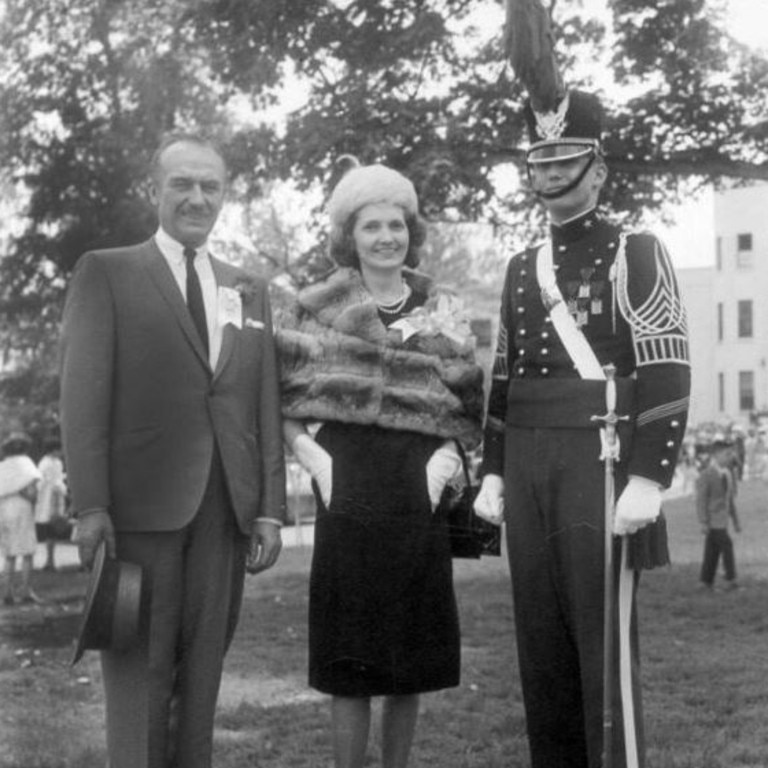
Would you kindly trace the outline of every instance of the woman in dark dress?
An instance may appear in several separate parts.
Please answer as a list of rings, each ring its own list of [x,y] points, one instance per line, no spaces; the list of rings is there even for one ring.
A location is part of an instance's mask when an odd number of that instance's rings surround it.
[[[414,271],[426,229],[418,217],[415,189],[401,174],[382,166],[357,167],[343,177],[329,199],[331,253],[340,267],[327,278],[300,291],[295,305],[278,329],[286,439],[297,458],[313,477],[318,509],[310,584],[309,684],[331,696],[336,768],[358,768],[364,765],[371,715],[371,697],[383,695],[382,762],[384,768],[406,767],[418,711],[418,694],[459,684],[460,642],[447,529],[434,510],[447,483],[462,473],[455,440],[470,448],[479,441],[482,407],[482,373],[474,361],[472,337],[454,299],[436,289],[429,277]],[[321,423],[313,439],[305,425]]]

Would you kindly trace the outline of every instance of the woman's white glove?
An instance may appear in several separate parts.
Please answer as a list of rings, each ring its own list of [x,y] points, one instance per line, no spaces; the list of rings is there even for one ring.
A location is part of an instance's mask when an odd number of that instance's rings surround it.
[[[448,439],[432,455],[426,464],[426,475],[428,493],[433,512],[439,503],[443,492],[446,486],[462,469],[462,461],[454,441]]]
[[[332,491],[332,459],[329,453],[315,441],[309,434],[301,433],[293,441],[291,448],[298,461],[311,476],[318,486],[323,503],[327,507],[330,503]]]
[[[502,523],[504,515],[504,481],[501,476],[494,474],[486,474],[483,478],[480,489],[474,503],[474,510],[479,516],[487,521],[497,525]]]
[[[656,520],[660,514],[662,499],[662,493],[659,484],[645,477],[631,475],[627,485],[618,500],[616,506],[613,524],[613,532],[617,535],[631,534],[635,532]]]

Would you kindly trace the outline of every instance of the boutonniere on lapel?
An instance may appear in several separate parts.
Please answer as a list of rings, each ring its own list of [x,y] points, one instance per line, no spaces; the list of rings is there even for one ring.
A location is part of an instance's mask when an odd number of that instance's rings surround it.
[[[226,287],[220,286],[218,290],[218,320],[219,324],[222,328],[229,324],[233,324],[236,328],[241,329],[243,322],[243,300],[239,291],[235,288]]]
[[[239,294],[243,306],[248,306],[256,295],[258,287],[258,283],[255,277],[249,275],[249,276],[239,278],[234,285],[234,289]]]

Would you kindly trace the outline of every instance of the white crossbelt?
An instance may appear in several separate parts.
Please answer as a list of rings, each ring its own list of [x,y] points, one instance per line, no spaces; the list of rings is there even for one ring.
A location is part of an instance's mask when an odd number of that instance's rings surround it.
[[[595,380],[605,380],[605,374],[585,336],[576,324],[573,317],[569,311],[557,284],[553,262],[552,241],[548,240],[539,248],[536,265],[537,279],[541,290],[542,300],[550,315],[553,324],[566,350],[572,359],[582,379]]]
[[[561,340],[582,379],[595,380],[606,380],[605,373],[592,348],[569,311],[557,284],[553,261],[552,241],[548,240],[539,247],[536,262],[536,274],[541,292],[542,301]],[[630,630],[634,572],[628,566],[628,537],[623,535],[618,592],[619,630],[619,672],[627,768],[638,768],[639,762],[636,736],[635,713],[632,679]]]

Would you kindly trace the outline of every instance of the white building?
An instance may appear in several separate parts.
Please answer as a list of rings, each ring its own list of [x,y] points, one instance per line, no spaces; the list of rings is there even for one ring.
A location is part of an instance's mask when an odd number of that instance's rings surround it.
[[[712,420],[724,424],[736,422],[746,425],[752,412],[768,411],[768,183],[760,183],[742,188],[715,194],[714,211],[716,246],[715,265],[711,267],[678,270],[678,277],[688,312],[692,370],[692,401],[690,425]]]

